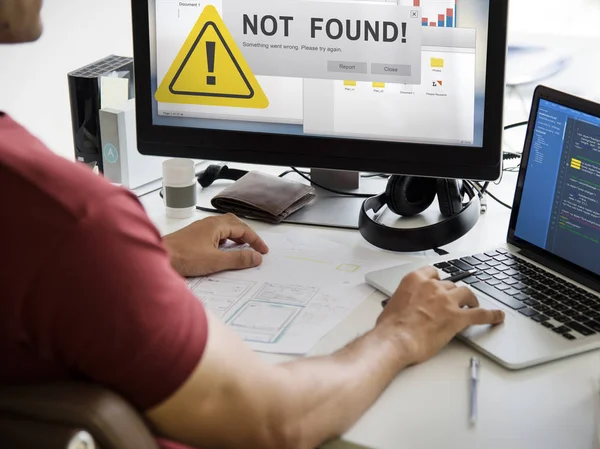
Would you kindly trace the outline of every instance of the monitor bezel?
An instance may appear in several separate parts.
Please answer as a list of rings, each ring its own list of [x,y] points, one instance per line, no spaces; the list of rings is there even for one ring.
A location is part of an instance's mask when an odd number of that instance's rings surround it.
[[[501,173],[504,90],[507,36],[508,0],[490,0],[483,132],[483,146],[479,147],[390,142],[330,137],[301,136],[239,131],[229,131],[155,125],[152,120],[153,99],[150,58],[149,0],[132,1],[133,40],[135,73],[136,119],[138,150],[141,154],[169,157],[176,157],[278,166],[289,166],[341,170],[480,180],[497,180]]]
[[[588,114],[600,117],[600,104],[542,85],[535,88],[529,119],[529,123],[524,144],[519,173],[517,180],[507,235],[507,242],[521,250],[523,254],[540,262],[552,269],[596,290],[600,290],[600,275],[593,272],[520,238],[515,235],[517,223],[531,150],[531,146],[535,129],[537,114],[541,100],[546,100],[550,102]]]

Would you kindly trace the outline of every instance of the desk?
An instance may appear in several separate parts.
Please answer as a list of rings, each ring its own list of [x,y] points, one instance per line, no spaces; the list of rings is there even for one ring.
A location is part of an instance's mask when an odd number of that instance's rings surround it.
[[[435,448],[486,449],[588,449],[595,448],[597,409],[600,399],[596,380],[600,373],[600,353],[594,352],[518,372],[511,372],[482,356],[478,423],[474,428],[468,425],[468,363],[471,356],[479,354],[459,341],[454,341],[436,357],[425,363],[408,369],[401,373],[369,411],[339,441],[326,445],[327,449],[346,447],[362,447],[384,449],[431,449]],[[355,310],[353,314],[320,341],[310,355],[330,354],[372,327],[381,309],[382,294],[376,292]],[[451,252],[474,251],[491,248],[505,240],[510,212],[490,199],[487,212],[469,234],[444,248]],[[386,264],[392,265],[423,258],[423,254],[393,254],[375,249],[365,242],[357,231],[283,224],[275,226],[253,221],[251,225],[256,231],[284,232],[291,229],[311,235],[327,238],[363,251],[377,251]],[[140,198],[150,217],[162,233],[169,233],[209,214],[199,212],[192,219],[178,220],[166,218],[160,196],[155,192]],[[491,191],[505,201],[511,203],[516,177],[515,173],[507,173],[499,187],[492,184]],[[271,363],[289,360],[291,356],[261,354]]]

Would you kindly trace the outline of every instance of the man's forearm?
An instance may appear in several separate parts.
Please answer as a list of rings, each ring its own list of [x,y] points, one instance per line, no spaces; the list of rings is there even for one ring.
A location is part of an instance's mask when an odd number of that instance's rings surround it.
[[[402,369],[410,364],[408,353],[401,341],[391,335],[391,329],[380,327],[366,334],[331,356],[303,359],[282,365],[289,374],[291,400],[286,401],[295,409],[290,419],[297,419],[300,424],[300,434],[301,442],[297,447],[311,449],[325,441],[338,437],[354,424],[359,418],[374,402]]]
[[[274,366],[264,361],[244,344],[235,333],[209,314],[209,337],[203,357],[196,370],[179,390],[164,402],[147,413],[159,434],[199,448],[221,447],[234,449],[250,447],[260,449],[312,449],[346,431],[376,399],[401,369],[411,363],[415,348],[404,349],[406,345],[399,341],[400,330],[381,325],[330,356],[303,359]]]
[[[470,325],[500,323],[504,318],[503,312],[477,308],[477,298],[469,288],[438,282],[438,272],[431,266],[404,276],[398,289],[377,320],[376,328],[331,356],[304,359],[274,366],[265,362],[245,344],[234,331],[207,312],[209,334],[203,354],[195,369],[181,387],[162,403],[145,412],[158,433],[199,448],[313,449],[323,443],[341,435],[370,407],[399,372],[408,365],[422,362],[434,356],[462,329]]]

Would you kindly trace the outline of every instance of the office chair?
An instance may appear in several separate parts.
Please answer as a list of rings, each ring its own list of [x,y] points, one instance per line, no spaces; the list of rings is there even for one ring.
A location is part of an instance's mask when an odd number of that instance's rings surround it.
[[[15,449],[193,449],[186,446],[155,437],[141,415],[121,397],[110,391],[94,384],[69,382],[43,385],[4,387],[0,389],[0,447]]]

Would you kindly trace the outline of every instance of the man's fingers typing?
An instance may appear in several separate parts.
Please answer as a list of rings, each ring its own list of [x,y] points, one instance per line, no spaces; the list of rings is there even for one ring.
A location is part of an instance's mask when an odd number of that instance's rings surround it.
[[[424,278],[431,279],[439,279],[440,277],[438,271],[434,267],[430,266],[425,266],[416,271],[416,272],[423,276]]]
[[[453,290],[457,288],[457,285],[454,283],[455,282],[442,280],[441,282],[440,280],[440,285],[447,290]]]
[[[466,287],[458,287],[449,293],[461,308],[467,306],[467,307],[474,308],[479,307],[479,302],[476,296],[471,290]]]
[[[505,315],[503,311],[499,310],[492,310],[481,308],[473,308],[475,309],[464,310],[464,313],[467,320],[467,325],[501,324],[504,321]]]

